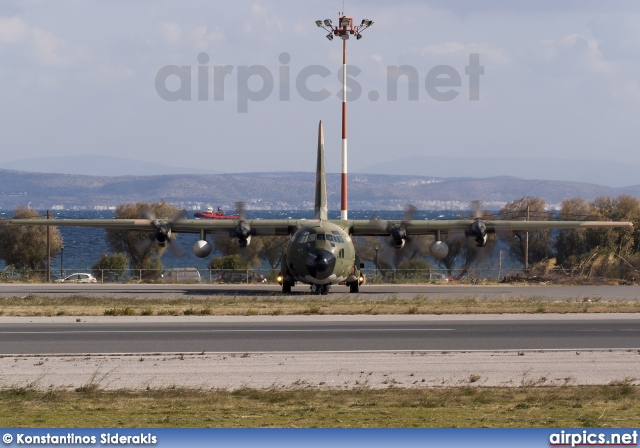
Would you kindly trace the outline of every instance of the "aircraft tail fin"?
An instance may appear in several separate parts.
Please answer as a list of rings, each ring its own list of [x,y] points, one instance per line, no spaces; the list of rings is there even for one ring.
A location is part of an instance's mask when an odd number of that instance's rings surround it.
[[[328,207],[327,203],[326,180],[324,157],[324,134],[322,120],[319,124],[318,139],[317,166],[316,175],[315,205],[314,210],[314,219],[327,220],[328,218]]]

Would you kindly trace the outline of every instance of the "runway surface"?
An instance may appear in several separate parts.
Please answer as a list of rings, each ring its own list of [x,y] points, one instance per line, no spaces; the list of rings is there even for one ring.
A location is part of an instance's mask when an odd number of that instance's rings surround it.
[[[590,298],[598,298],[602,300],[622,300],[635,301],[640,300],[640,286],[583,286],[569,285],[565,286],[549,285],[489,285],[427,284],[425,285],[363,285],[358,296],[369,299],[382,299],[391,297],[410,298],[420,295],[435,298],[462,298],[475,297],[479,299],[498,299],[521,298],[543,300],[560,300]],[[32,294],[52,296],[63,296],[77,294],[93,296],[140,297],[153,297],[164,298],[168,297],[251,296],[280,296],[280,286],[274,285],[165,284],[33,284],[8,283],[0,285],[0,297],[22,297]],[[293,288],[292,296],[304,297],[309,295],[309,286],[300,285]],[[343,286],[333,286],[329,296],[349,295],[347,288]]]
[[[188,316],[88,317],[35,317],[13,318],[0,315],[0,388],[72,389],[90,384],[106,389],[138,389],[172,387],[236,389],[246,387],[263,389],[389,387],[506,386],[606,384],[617,382],[640,385],[640,316],[633,314],[589,315],[583,314],[545,315],[424,316],[250,316],[236,317]],[[475,286],[450,285],[366,285],[358,296],[369,299],[410,298],[420,295],[432,298],[567,300],[599,299],[636,301],[640,296],[640,286],[523,286],[515,285]],[[125,285],[0,284],[0,296],[26,297],[30,294],[61,296],[73,294],[126,297],[199,297],[280,296],[279,287],[263,285]],[[295,287],[292,297],[309,298],[307,286]],[[330,295],[348,294],[336,286]]]
[[[237,389],[241,388],[274,389],[314,388],[332,389],[401,387],[405,388],[498,386],[504,387],[608,384],[613,383],[640,384],[640,318],[636,315],[610,315],[442,316],[257,316],[235,317],[82,317],[80,323],[71,317],[0,318],[0,388],[70,389],[91,385],[104,389],[141,389],[171,387]]]
[[[170,317],[110,318],[82,318],[81,323],[69,318],[52,321],[29,318],[0,319],[0,354],[165,353],[196,353],[207,352],[242,353],[384,351],[465,351],[635,349],[640,348],[640,319],[635,315],[581,315],[567,314],[558,316],[537,315],[531,316],[287,316],[245,317],[195,317],[187,320]]]

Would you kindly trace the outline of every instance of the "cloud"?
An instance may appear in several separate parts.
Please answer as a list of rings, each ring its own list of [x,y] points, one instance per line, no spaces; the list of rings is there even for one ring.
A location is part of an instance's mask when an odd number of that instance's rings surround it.
[[[550,39],[539,41],[534,45],[529,64],[544,70],[548,76],[563,76],[572,75],[582,77],[586,71],[591,73],[610,74],[614,71],[614,64],[604,60],[597,40],[580,34],[569,34],[557,39]]]
[[[588,23],[589,28],[593,36],[597,39],[604,58],[611,60],[637,60],[637,56],[640,51],[640,31],[637,25],[639,18],[639,14],[631,14],[622,16],[614,16],[610,15],[602,16],[591,19]]]
[[[265,27],[269,30],[276,32],[283,32],[283,26],[278,16],[267,8],[261,5],[257,4],[253,4],[251,7],[252,17],[252,21],[257,22],[263,23]]]
[[[640,72],[640,64],[636,61],[606,58],[602,50],[602,43],[597,39],[579,34],[573,33],[554,39],[548,39],[536,42],[531,50],[526,52],[521,62],[530,69],[536,80],[558,95],[556,98],[575,92],[575,96],[567,96],[567,104],[581,105],[586,101],[594,106],[594,110],[614,110],[618,107],[631,107],[637,110],[640,97],[640,89],[638,81]],[[624,115],[632,115],[629,111]]]
[[[195,48],[199,51],[205,51],[213,44],[225,41],[225,37],[223,32],[221,28],[217,27],[210,31],[206,26],[202,25],[194,28],[190,33],[190,35],[194,43]]]
[[[477,14],[488,14],[493,15],[498,14],[521,15],[557,13],[572,13],[595,12],[610,13],[616,11],[640,10],[640,4],[634,0],[613,0],[609,1],[593,0],[547,0],[525,1],[502,0],[470,1],[430,0],[429,5],[434,8],[446,10],[460,16],[467,16]],[[413,0],[406,0],[399,3],[417,3]]]
[[[14,46],[16,52],[13,58],[14,61],[29,58],[42,66],[57,67],[65,66],[69,64],[79,52],[78,47],[69,44],[63,39],[51,32],[38,26],[34,26],[29,24],[19,17],[11,17],[13,18],[0,17],[0,45],[3,44]]]
[[[17,17],[8,18],[0,17],[0,43],[14,43],[22,41],[28,37],[29,33],[29,29],[26,23],[21,19]]]
[[[262,41],[273,43],[279,41],[282,37],[284,31],[284,27],[278,15],[269,8],[258,3],[252,4],[248,18],[243,22],[242,31],[247,37],[258,38]]]
[[[512,63],[507,50],[487,43],[467,43],[451,41],[447,42],[425,45],[418,50],[419,54],[439,58],[446,56],[464,54],[480,54],[483,63],[489,62],[495,64],[506,65]]]
[[[56,66],[63,66],[68,64],[71,59],[69,53],[63,50],[64,41],[53,34],[49,32],[36,27],[34,27],[32,32],[33,42],[33,51],[37,61],[45,65]]]
[[[157,24],[156,28],[163,39],[167,44],[174,45],[179,43],[182,37],[182,29],[177,23],[173,22],[165,22]]]

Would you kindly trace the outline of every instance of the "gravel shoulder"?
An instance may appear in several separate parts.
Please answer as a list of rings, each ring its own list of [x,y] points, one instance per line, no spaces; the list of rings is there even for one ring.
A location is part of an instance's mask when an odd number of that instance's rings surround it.
[[[49,355],[7,355],[0,357],[0,389],[31,388],[39,390],[62,389],[70,390],[91,385],[107,390],[175,387],[236,390],[241,388],[272,389],[319,388],[323,389],[380,388],[396,387],[409,388],[469,386],[500,387],[581,385],[599,385],[615,383],[640,384],[640,350],[591,350],[428,352],[379,351],[371,352],[210,353],[176,353]],[[175,316],[99,317],[82,317],[79,322],[197,322],[318,321],[374,321],[378,319],[405,321],[441,320],[444,316],[429,316],[400,315],[396,316]],[[450,315],[447,319],[470,321],[479,319],[520,320],[567,319],[567,315],[515,315]],[[2,316],[0,323],[33,322],[78,322],[78,317],[10,317]],[[607,319],[605,314],[571,315],[571,319]],[[616,319],[638,320],[637,314],[615,314]]]
[[[488,387],[554,386],[569,385],[597,385],[620,383],[640,385],[640,352],[636,350],[607,351],[441,352],[352,352],[308,353],[232,353],[36,356],[13,355],[0,358],[0,389],[29,388],[40,390],[63,389],[73,390],[87,385],[107,390],[132,389],[158,389],[167,387],[235,390],[240,388],[273,389],[318,388],[322,389],[383,388],[393,387],[408,388],[475,386]]]

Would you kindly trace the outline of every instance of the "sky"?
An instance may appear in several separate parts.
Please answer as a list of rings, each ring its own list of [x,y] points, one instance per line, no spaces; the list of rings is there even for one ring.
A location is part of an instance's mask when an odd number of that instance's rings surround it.
[[[0,164],[26,158],[103,155],[224,172],[282,171],[313,171],[319,119],[325,123],[327,172],[340,172],[341,116],[341,40],[328,41],[314,20],[329,18],[336,23],[344,1],[229,1],[5,0],[0,3]],[[351,97],[348,106],[349,171],[416,156],[545,158],[610,161],[640,166],[640,125],[640,2],[616,0],[501,0],[361,1],[345,0],[344,11],[358,25],[363,18],[375,22],[360,38],[347,41]],[[394,77],[398,69],[413,76],[402,76]],[[597,169],[592,175],[598,184]]]

